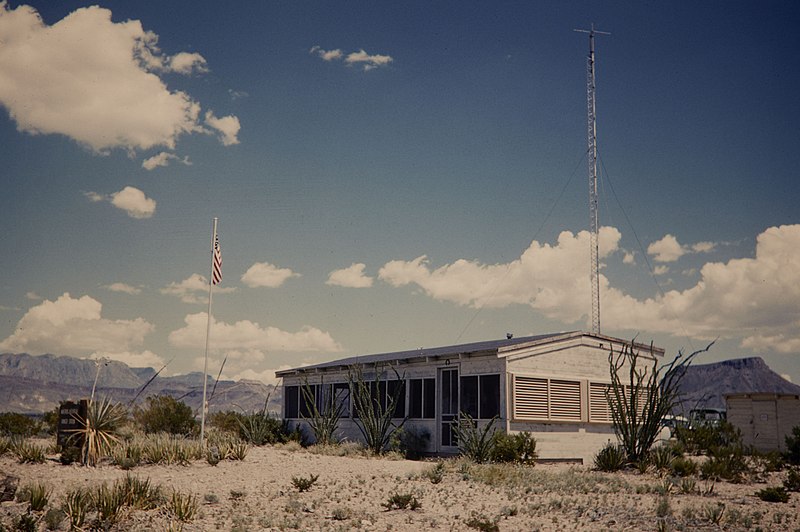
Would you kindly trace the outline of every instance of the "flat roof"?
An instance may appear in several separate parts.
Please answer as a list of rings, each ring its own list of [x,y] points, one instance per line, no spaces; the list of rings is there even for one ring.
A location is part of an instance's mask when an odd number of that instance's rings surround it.
[[[480,354],[498,354],[507,350],[549,343],[556,341],[585,336],[589,336],[613,342],[631,343],[626,340],[580,331],[568,331],[541,335],[522,337],[517,337],[429,348],[423,348],[394,352],[353,356],[312,365],[276,371],[276,377],[280,377],[312,371],[346,367],[361,364],[369,364],[408,361],[419,358],[444,358],[452,356],[472,356]],[[636,347],[649,349],[649,345],[635,343]],[[656,354],[663,354],[663,349],[654,348]]]

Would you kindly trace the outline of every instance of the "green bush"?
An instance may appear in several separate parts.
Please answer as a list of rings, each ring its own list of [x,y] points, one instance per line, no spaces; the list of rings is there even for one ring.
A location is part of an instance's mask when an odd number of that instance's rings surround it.
[[[785,436],[785,441],[787,449],[786,456],[786,460],[793,465],[800,465],[800,425],[799,425],[792,428],[792,434]]]
[[[503,432],[498,432],[495,437],[494,448],[491,454],[492,461],[497,462],[511,462],[529,465],[534,465],[537,456],[536,447],[537,442],[529,432],[519,432],[514,434],[510,434]]]
[[[221,411],[210,414],[208,418],[208,424],[218,429],[218,430],[239,435],[240,433],[241,424],[244,420],[245,414],[233,411]]]
[[[0,435],[26,438],[37,434],[39,430],[39,422],[32,418],[18,413],[8,412],[6,413],[0,413]]]
[[[147,406],[143,408],[137,408],[133,417],[145,433],[154,433],[163,432],[171,434],[188,436],[192,435],[197,425],[190,407],[184,403],[168,395],[161,396],[151,396],[147,398]]]
[[[688,450],[697,453],[710,453],[714,448],[723,447],[727,447],[741,444],[741,431],[725,420],[717,424],[696,424],[689,427],[682,427],[677,430],[677,435],[678,441],[685,445]]]
[[[717,480],[721,479],[733,482],[740,482],[743,478],[744,474],[748,472],[749,468],[743,447],[739,445],[728,446],[713,448],[709,451],[709,458],[701,467],[701,474],[702,478],[707,479]]]
[[[789,493],[787,493],[784,487],[768,487],[756,492],[756,495],[762,500],[766,502],[786,503],[789,499]]]
[[[262,411],[244,415],[240,421],[239,432],[240,438],[248,443],[257,446],[268,444],[285,443],[288,439],[288,423],[273,416],[263,410]]]
[[[292,484],[299,492],[303,492],[307,491],[315,484],[319,477],[319,475],[310,474],[308,478],[304,477],[292,477]]]
[[[421,508],[421,504],[417,498],[413,494],[409,493],[399,494],[401,493],[395,493],[390,496],[386,502],[381,504],[389,511],[396,509],[405,509],[416,510]]]
[[[608,472],[612,472],[619,471],[627,465],[627,456],[624,448],[619,445],[609,442],[598,453],[594,459],[595,468],[601,471]]]
[[[800,469],[792,468],[788,470],[786,481],[784,479],[783,485],[786,490],[792,492],[800,492]]]
[[[671,464],[670,469],[673,476],[682,477],[687,477],[695,475],[698,471],[698,464],[691,459],[680,456],[674,459]]]

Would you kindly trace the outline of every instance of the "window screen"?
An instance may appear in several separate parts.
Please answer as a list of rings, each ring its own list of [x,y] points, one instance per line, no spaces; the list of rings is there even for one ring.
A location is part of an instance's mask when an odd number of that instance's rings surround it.
[[[418,419],[423,417],[423,383],[422,379],[411,379],[409,382],[409,417]]]
[[[436,417],[435,390],[435,378],[427,378],[423,380],[423,418],[428,419],[433,419]]]
[[[285,410],[284,417],[288,419],[293,419],[298,418],[299,411],[298,408],[298,398],[299,386],[286,386],[284,389],[284,398]]]
[[[478,396],[479,392],[478,385],[478,376],[461,376],[461,389],[460,406],[461,411],[476,419],[480,418],[478,408],[479,400]]]
[[[480,376],[480,392],[479,415],[481,419],[491,419],[492,417],[500,415],[500,374],[493,375],[484,375]]]

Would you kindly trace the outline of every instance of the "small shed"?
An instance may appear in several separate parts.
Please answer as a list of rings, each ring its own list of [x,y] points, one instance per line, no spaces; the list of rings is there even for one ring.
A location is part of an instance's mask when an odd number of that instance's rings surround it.
[[[459,452],[452,427],[458,421],[460,412],[465,412],[480,424],[485,424],[497,416],[496,427],[507,432],[530,431],[536,439],[540,459],[580,461],[590,463],[594,456],[608,441],[616,439],[606,394],[610,387],[609,356],[611,350],[618,354],[630,341],[597,334],[575,331],[559,333],[353,357],[275,372],[283,381],[283,415],[292,427],[298,427],[309,435],[305,419],[310,411],[301,388],[308,384],[319,404],[323,398],[334,397],[343,414],[339,437],[350,440],[360,440],[360,435],[350,399],[348,376],[354,366],[363,367],[365,378],[374,379],[377,366],[385,368],[379,379],[385,380],[375,390],[383,402],[400,387],[400,402],[394,411],[398,422],[406,418],[404,429],[415,434],[424,444],[423,453],[443,455]],[[663,349],[635,343],[642,363],[650,363],[664,355]]]
[[[725,395],[727,406],[727,420],[741,431],[744,445],[753,446],[760,451],[786,451],[785,437],[791,434],[793,427],[800,426],[800,395],[790,394],[760,393],[739,393]]]

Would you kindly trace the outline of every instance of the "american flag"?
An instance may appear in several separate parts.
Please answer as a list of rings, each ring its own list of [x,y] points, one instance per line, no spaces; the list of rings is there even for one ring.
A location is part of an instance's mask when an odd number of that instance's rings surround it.
[[[214,243],[213,258],[212,280],[211,281],[212,285],[216,285],[220,283],[222,278],[222,260],[221,251],[219,243],[219,239],[217,236]]]

